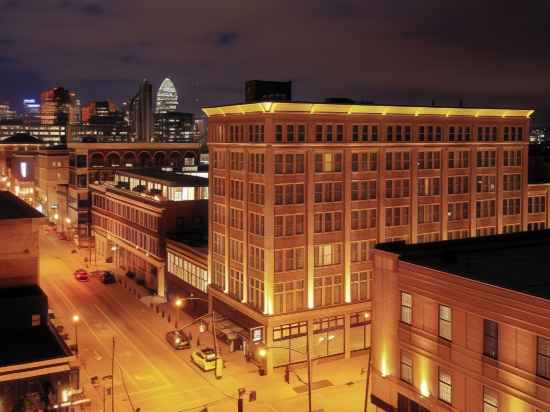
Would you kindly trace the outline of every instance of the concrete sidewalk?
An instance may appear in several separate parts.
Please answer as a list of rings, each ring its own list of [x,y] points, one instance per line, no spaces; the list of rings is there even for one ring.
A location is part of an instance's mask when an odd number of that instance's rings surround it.
[[[217,341],[226,365],[223,378],[216,380],[213,373],[206,373],[205,377],[212,385],[225,393],[225,399],[213,401],[207,404],[209,412],[217,412],[237,410],[238,390],[243,387],[246,391],[244,398],[245,410],[256,412],[282,412],[307,410],[308,397],[307,392],[307,364],[295,365],[291,368],[290,385],[284,381],[284,368],[278,368],[271,376],[260,376],[258,368],[255,364],[246,361],[242,351],[230,352],[227,344]],[[346,359],[321,359],[312,361],[312,398],[313,410],[342,412],[363,411],[366,376],[360,372],[368,365],[368,353]],[[121,288],[126,293],[134,297],[138,309],[140,304],[149,309],[140,312],[141,319],[156,334],[161,337],[174,328],[177,319],[179,328],[193,321],[193,317],[181,309],[179,315],[173,302],[155,305],[146,305],[139,299],[149,295],[149,291],[131,279],[124,277],[117,277],[118,284],[111,287]],[[97,270],[114,270],[111,264],[102,263],[95,265],[86,265],[87,250],[78,250],[75,246],[76,253],[69,254],[74,268],[83,267],[90,271]],[[196,348],[198,338],[201,347],[213,346],[211,332],[200,333],[198,323],[188,328],[192,336],[193,348]],[[90,397],[95,393],[95,398],[102,398],[98,390],[91,385],[85,388]],[[249,393],[256,390],[256,401],[249,402]],[[202,407],[188,410],[200,411]]]

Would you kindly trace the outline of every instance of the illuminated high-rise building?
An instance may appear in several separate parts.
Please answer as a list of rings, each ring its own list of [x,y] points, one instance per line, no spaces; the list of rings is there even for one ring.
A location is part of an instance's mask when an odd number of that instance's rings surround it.
[[[40,113],[41,123],[54,125],[65,124],[77,124],[80,120],[80,102],[75,93],[62,87],[57,87],[41,93],[41,102]]]
[[[16,116],[16,112],[12,110],[11,109],[9,104],[0,102],[0,121],[5,120],[13,120]]]
[[[172,112],[176,111],[178,103],[178,96],[177,91],[173,82],[169,78],[165,78],[161,84],[157,93],[156,108],[155,113],[163,113]]]
[[[39,119],[40,115],[40,104],[36,102],[36,99],[24,99],[23,102],[24,112],[24,116],[25,120],[29,120],[30,121]]]
[[[82,123],[89,123],[93,117],[107,117],[111,116],[117,112],[117,106],[110,100],[103,101],[91,101],[82,107]]]

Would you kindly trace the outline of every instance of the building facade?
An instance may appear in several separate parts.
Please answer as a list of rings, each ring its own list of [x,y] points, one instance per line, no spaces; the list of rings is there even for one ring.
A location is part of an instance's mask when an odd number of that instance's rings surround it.
[[[155,141],[160,142],[194,142],[195,140],[196,133],[194,129],[194,115],[191,113],[171,112],[155,113],[155,123],[154,127]]]
[[[148,142],[152,141],[153,135],[153,109],[152,84],[145,79],[140,85],[137,93],[130,101],[128,105],[130,133],[130,137],[133,141],[144,142]]]
[[[538,412],[550,410],[550,363],[548,359],[550,348],[550,293],[545,279],[550,268],[546,257],[550,251],[550,231],[517,233],[420,245],[407,245],[400,243],[378,244],[374,259],[373,318],[373,353],[371,369],[372,395],[369,400],[376,411],[391,411]]]
[[[169,78],[165,78],[161,84],[158,90],[156,98],[156,104],[155,113],[158,114],[163,113],[174,112],[177,110],[178,100],[178,94],[174,84]]]
[[[35,195],[35,205],[51,222],[55,222],[59,220],[59,210],[64,199],[58,197],[58,185],[67,185],[69,181],[69,151],[67,147],[61,146],[53,146],[51,147],[41,147],[37,152],[36,182]]]
[[[4,122],[0,122],[0,140],[16,134],[23,133],[31,135],[35,137],[45,144],[54,145],[59,145],[66,141],[67,137],[67,126],[63,124],[53,125],[45,125],[34,122],[35,123],[25,123],[21,121],[15,120],[14,121]]]
[[[166,296],[167,287],[166,276],[166,237],[168,233],[192,232],[204,225],[207,217],[208,209],[208,180],[198,177],[154,170],[141,169],[129,171],[116,171],[112,183],[90,184],[92,232],[97,259],[113,263],[115,272],[120,275],[129,274],[145,286],[156,292],[160,296]]]
[[[275,349],[268,352],[266,369],[302,360],[307,338],[314,357],[345,356],[370,347],[370,320],[373,246],[379,242],[398,240],[414,243],[516,231],[528,228],[527,139],[530,110],[485,109],[276,102],[260,102],[202,109],[209,118],[210,197],[209,228],[209,257],[210,295],[213,307],[222,312],[229,308],[239,315],[243,324],[264,327],[262,341],[269,346],[290,347],[297,351]]]
[[[67,190],[68,201],[67,216],[58,215],[60,219],[66,224],[65,231],[78,245],[87,246],[89,241],[90,225],[89,184],[114,180],[115,170],[136,168],[169,168],[173,170],[182,170],[184,164],[193,163],[198,166],[198,155],[199,145],[195,144],[105,143],[69,143],[70,154],[69,159],[69,184]]]

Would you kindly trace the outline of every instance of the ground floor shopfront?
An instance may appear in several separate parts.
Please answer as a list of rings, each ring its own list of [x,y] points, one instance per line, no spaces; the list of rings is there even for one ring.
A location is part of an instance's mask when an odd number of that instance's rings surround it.
[[[370,313],[370,302],[343,305],[288,314],[268,316],[257,312],[248,306],[238,302],[217,289],[210,287],[209,296],[211,306],[220,316],[228,318],[243,328],[245,344],[241,346],[248,358],[269,374],[275,368],[307,361],[308,345],[311,359],[315,360],[332,357],[350,358],[354,353],[366,350],[370,347],[371,318]],[[266,349],[266,357],[261,357],[258,351],[262,348]]]
[[[141,284],[147,288],[153,293],[162,296],[166,296],[165,266],[165,262],[156,258],[145,252],[132,246],[112,235],[105,233],[94,227],[92,232],[93,236],[95,249],[93,255],[97,262],[112,263],[115,275],[120,276],[128,276],[134,278],[137,283]]]

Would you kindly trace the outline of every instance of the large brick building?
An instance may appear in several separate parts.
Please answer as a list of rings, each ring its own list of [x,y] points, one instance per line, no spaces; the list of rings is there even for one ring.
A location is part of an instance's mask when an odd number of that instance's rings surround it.
[[[373,322],[372,402],[379,411],[408,411],[521,412],[550,411],[550,292],[547,279],[550,268],[547,257],[550,252],[550,231],[546,230],[408,246],[402,242],[378,245],[374,255]]]
[[[203,108],[209,119],[210,190],[209,221],[209,254],[210,298],[215,310],[229,313],[248,329],[263,327],[264,334],[254,336],[269,346],[288,347],[296,350],[272,349],[266,359],[266,369],[302,360],[308,334],[313,357],[347,355],[370,346],[370,325],[372,264],[371,253],[375,243],[393,240],[403,240],[413,243],[516,231],[528,228],[527,140],[530,110],[394,106],[285,102],[259,102]]]

